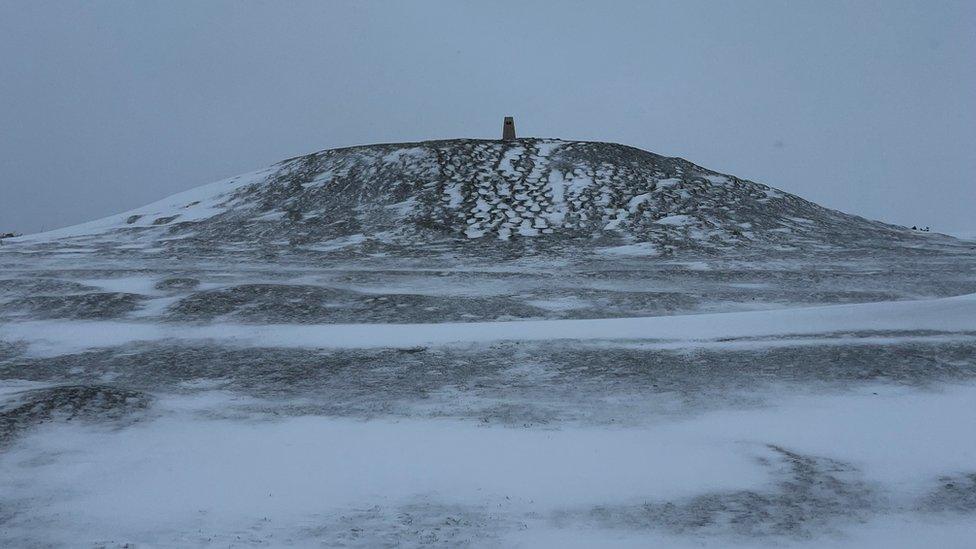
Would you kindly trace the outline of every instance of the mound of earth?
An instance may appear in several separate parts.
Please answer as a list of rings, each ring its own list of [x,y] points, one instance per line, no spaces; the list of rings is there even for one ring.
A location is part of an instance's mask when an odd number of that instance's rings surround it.
[[[484,252],[517,249],[524,255],[592,251],[613,256],[668,256],[685,250],[707,254],[745,250],[775,252],[869,249],[916,249],[923,243],[950,243],[952,238],[929,235],[835,211],[765,185],[712,171],[679,158],[667,157],[619,144],[529,138],[512,141],[455,140],[361,146],[323,151],[283,161],[269,169],[207,185],[126,213],[46,234],[50,237],[88,237],[125,234],[124,246],[154,246],[206,255],[217,250],[278,252],[285,250],[322,254],[379,253],[392,249],[431,254],[462,249]]]

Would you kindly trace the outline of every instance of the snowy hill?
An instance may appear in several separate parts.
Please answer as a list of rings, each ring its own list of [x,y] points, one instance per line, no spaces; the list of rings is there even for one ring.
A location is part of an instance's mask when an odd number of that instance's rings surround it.
[[[120,232],[154,244],[247,247],[258,245],[285,245],[314,252],[369,249],[375,251],[391,246],[418,250],[437,243],[463,247],[476,242],[478,251],[504,248],[507,243],[531,238],[538,253],[571,245],[574,250],[591,247],[610,254],[657,256],[688,250],[706,253],[750,249],[771,252],[912,246],[944,238],[930,235],[926,238],[908,230],[831,210],[770,187],[709,170],[679,158],[665,157],[623,145],[546,139],[522,139],[514,141],[457,140],[363,146],[322,151],[284,161],[268,169],[207,185],[116,216],[46,234],[50,237],[79,236]]]
[[[513,142],[461,140],[357,147],[320,152],[166,198],[136,210],[46,234],[6,239],[0,249],[0,547],[568,547],[628,547],[885,546],[969,546],[976,537],[976,440],[970,434],[976,399],[976,244],[878,223],[828,209],[769,187],[626,146],[524,138]]]

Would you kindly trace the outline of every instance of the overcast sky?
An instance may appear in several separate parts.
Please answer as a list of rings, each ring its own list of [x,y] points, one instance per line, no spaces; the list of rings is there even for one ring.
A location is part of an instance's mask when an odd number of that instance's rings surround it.
[[[698,2],[551,1],[339,2],[140,1],[102,2],[0,0],[0,230],[31,232],[65,226],[127,210],[170,194],[314,150],[357,144],[462,137],[496,138],[504,115],[515,115],[519,134],[617,142],[688,159],[709,168],[765,183],[835,208],[894,223],[930,225],[939,230],[976,230],[976,1]]]

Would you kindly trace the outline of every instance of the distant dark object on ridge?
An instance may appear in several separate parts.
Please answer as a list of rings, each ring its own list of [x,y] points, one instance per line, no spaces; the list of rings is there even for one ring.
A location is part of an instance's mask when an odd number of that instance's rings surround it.
[[[509,116],[504,118],[503,125],[503,131],[502,140],[507,141],[516,139],[514,120],[514,117]]]

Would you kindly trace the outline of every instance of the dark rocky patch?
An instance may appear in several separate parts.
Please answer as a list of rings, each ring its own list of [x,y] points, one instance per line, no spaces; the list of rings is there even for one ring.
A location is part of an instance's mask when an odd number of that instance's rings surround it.
[[[0,279],[0,296],[13,296],[43,294],[70,294],[97,291],[96,288],[79,283],[55,278],[35,277],[24,278]]]
[[[146,393],[108,386],[92,385],[65,385],[55,387],[25,391],[17,396],[12,403],[7,403],[0,411],[0,447],[7,445],[17,436],[34,426],[53,421],[114,421],[128,417],[135,412],[146,409],[151,399]]]
[[[40,319],[107,319],[121,317],[137,309],[145,298],[137,294],[114,292],[99,292],[73,295],[44,295],[15,299],[4,305],[5,313]]]
[[[13,358],[23,355],[27,347],[26,343],[15,341],[0,341],[0,364]]]
[[[348,299],[352,292],[316,286],[282,285],[276,284],[248,284],[231,287],[197,292],[181,300],[169,308],[170,316],[175,319],[188,320],[210,320],[232,314],[255,321],[308,322],[327,317],[340,301]]]
[[[836,523],[865,521],[877,506],[876,498],[871,487],[861,479],[859,471],[848,464],[827,458],[803,455],[771,444],[772,459],[762,458],[762,462],[773,470],[778,479],[771,491],[745,490],[712,493],[684,500],[628,506],[605,506],[592,509],[582,517],[603,527],[632,529],[657,528],[680,534],[700,534],[731,535],[751,538],[768,536],[802,538],[821,535]],[[571,512],[558,517],[559,522],[579,515]]]
[[[153,221],[152,225],[164,225],[169,223],[179,217],[179,215],[173,215],[175,216],[170,216],[157,218]]]
[[[155,289],[164,291],[177,290],[192,290],[199,286],[200,282],[198,279],[190,277],[169,277],[159,281],[154,285]]]
[[[919,506],[922,510],[937,512],[976,513],[976,473],[965,473],[967,474],[949,475],[938,478],[938,486],[923,498]]]
[[[447,548],[480,546],[489,541],[493,541],[500,531],[517,525],[483,509],[428,503],[416,503],[390,508],[377,505],[364,509],[351,511],[335,517],[329,517],[325,524],[303,530],[302,535],[321,542],[323,546],[338,547],[420,547]]]
[[[527,318],[543,316],[543,310],[503,297],[474,298],[468,297],[445,297],[409,294],[367,294],[346,290],[317,286],[270,284],[248,284],[221,289],[197,292],[181,300],[169,308],[169,317],[174,320],[211,320],[225,318],[246,322],[295,323],[414,322],[434,322],[476,320],[495,320],[501,318]]]

